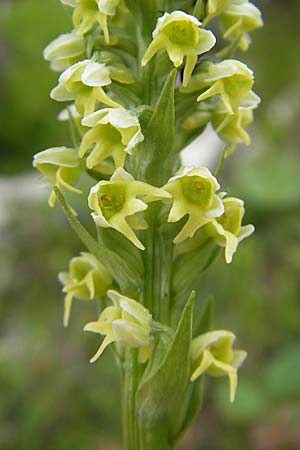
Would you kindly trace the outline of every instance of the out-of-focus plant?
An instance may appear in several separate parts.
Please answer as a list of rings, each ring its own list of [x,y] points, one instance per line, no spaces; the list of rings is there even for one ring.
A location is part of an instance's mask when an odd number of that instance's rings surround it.
[[[244,206],[241,200],[220,191],[219,176],[224,158],[234,151],[239,142],[249,143],[249,137],[244,128],[250,123],[259,100],[252,90],[253,72],[233,57],[238,47],[246,51],[250,41],[249,32],[263,25],[259,10],[247,0],[207,1],[155,1],[61,0],[72,13],[74,30],[59,37],[46,48],[44,54],[54,70],[63,71],[50,95],[55,100],[72,102],[60,116],[69,120],[74,146],[50,148],[35,155],[33,164],[51,183],[50,207],[59,201],[72,227],[89,252],[71,260],[69,272],[59,275],[66,294],[64,324],[68,324],[72,298],[97,301],[101,311],[98,319],[85,325],[85,330],[105,336],[92,362],[96,360],[108,346],[112,349],[122,379],[124,449],[129,450],[173,449],[200,409],[205,374],[213,377],[228,376],[230,389],[230,401],[234,401],[238,371],[247,353],[233,349],[235,335],[227,330],[211,330],[210,303],[203,304],[201,317],[193,318],[194,302],[202,300],[195,292],[203,274],[217,258],[220,247],[225,249],[225,262],[230,263],[240,241],[254,231],[253,225],[242,226]],[[215,175],[205,167],[181,167],[180,151],[204,130],[209,122],[226,144]],[[81,224],[62,191],[81,192],[75,185],[82,172],[90,174],[90,194],[81,197],[88,204],[97,232],[97,240]],[[214,51],[217,38],[207,27],[213,17],[218,17],[218,51]]]

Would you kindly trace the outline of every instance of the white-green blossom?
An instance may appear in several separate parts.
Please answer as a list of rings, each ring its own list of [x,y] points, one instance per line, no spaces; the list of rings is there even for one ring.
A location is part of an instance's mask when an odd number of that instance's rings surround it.
[[[134,113],[123,108],[116,108],[114,109],[106,108],[89,115],[82,120],[82,125],[92,128],[84,136],[82,140],[79,152],[81,158],[90,150],[86,163],[88,168],[93,168],[107,158],[112,157],[116,167],[123,167],[127,155],[132,153],[133,148],[144,139],[138,119]]]
[[[103,297],[112,284],[112,278],[108,271],[98,259],[90,253],[82,252],[80,256],[72,258],[69,264],[69,272],[61,272],[59,275],[59,279],[64,286],[63,291],[65,293],[64,322],[64,326],[68,325],[72,304],[74,298],[85,301],[93,300],[96,297]]]
[[[107,292],[109,297],[112,301],[114,306],[110,306],[104,309],[97,321],[88,323],[83,330],[100,334],[106,336],[95,355],[91,358],[90,362],[95,362],[101,355],[107,346],[114,342],[125,348],[139,348],[140,352],[140,360],[143,362],[148,359],[150,348],[150,334],[152,321],[152,317],[149,311],[138,302],[115,291],[111,290]]]
[[[225,258],[227,263],[231,263],[233,255],[236,251],[239,243],[254,232],[254,226],[250,225],[242,226],[242,222],[245,211],[243,201],[237,198],[231,197],[226,197],[222,199],[224,207],[224,211],[222,215],[214,219],[203,228],[203,231],[207,234],[215,238],[216,242],[222,247],[225,247]]]
[[[145,227],[145,221],[136,214],[147,209],[147,202],[166,199],[170,198],[170,195],[164,190],[136,180],[122,168],[117,168],[109,181],[102,180],[91,189],[88,200],[89,206],[93,211],[92,216],[97,226],[113,228],[122,234],[141,250],[146,249],[137,237],[132,228],[140,229]]]
[[[83,37],[73,32],[69,32],[61,35],[57,38],[52,41],[44,50],[43,55],[46,60],[50,62],[50,66],[52,70],[57,71],[61,71],[66,69],[77,61],[83,58],[85,54],[85,41]]]
[[[247,355],[245,351],[239,350],[233,350],[232,346],[236,338],[234,334],[228,331],[222,330],[209,332],[199,336],[192,340],[191,348],[192,370],[191,381],[195,380],[204,373],[215,377],[228,376],[230,388],[230,402],[234,401],[237,384],[237,370],[243,363]]]
[[[216,40],[212,32],[200,28],[201,24],[197,18],[182,11],[175,11],[171,13],[166,13],[158,19],[157,25],[153,33],[153,39],[148,48],[142,60],[142,66],[146,65],[155,54],[160,50],[165,50],[176,68],[182,65],[184,58],[186,58],[183,80],[183,86],[187,85],[197,61],[198,55],[202,54],[210,50],[215,44]]]
[[[179,244],[187,238],[193,236],[195,232],[209,222],[214,218],[222,215],[224,211],[222,200],[216,193],[220,186],[216,179],[207,168],[203,167],[198,168],[184,167],[178,174],[171,178],[163,188],[172,195],[172,206],[168,218],[168,222],[176,222],[180,220],[186,215],[188,215],[188,219],[183,227],[174,240],[174,243]]]
[[[98,101],[112,107],[119,107],[120,105],[111,99],[102,88],[111,84],[110,74],[108,68],[104,65],[91,60],[86,59],[75,64],[63,72],[59,78],[59,83],[51,92],[50,97],[57,101],[74,101],[78,112],[83,116],[87,115],[95,111],[97,102]]]
[[[81,163],[76,150],[65,147],[56,147],[54,148],[49,148],[34,155],[33,166],[38,169],[41,173],[55,185],[61,188],[64,188],[72,192],[81,193],[81,191],[73,186],[73,185],[77,180],[81,172]],[[53,190],[48,200],[50,206],[53,206],[56,198],[54,191]]]

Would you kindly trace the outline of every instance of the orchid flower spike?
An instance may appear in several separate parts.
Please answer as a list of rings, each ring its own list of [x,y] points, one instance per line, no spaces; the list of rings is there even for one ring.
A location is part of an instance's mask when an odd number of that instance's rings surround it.
[[[224,207],[221,199],[216,193],[220,186],[215,178],[208,169],[204,167],[197,168],[185,167],[178,174],[171,178],[163,188],[172,195],[172,199],[173,203],[168,218],[168,222],[176,222],[183,218],[186,214],[189,216],[187,221],[181,230],[175,238],[174,243],[179,244],[187,238],[193,236],[195,232],[213,219],[222,215],[224,211]]]
[[[249,225],[243,226],[241,225],[245,211],[243,201],[237,198],[231,197],[227,197],[222,200],[224,207],[224,212],[221,216],[214,219],[202,229],[205,233],[215,238],[218,245],[225,248],[225,258],[227,263],[231,263],[233,255],[236,251],[239,243],[244,239],[252,234],[255,229],[253,225]]]
[[[139,348],[139,358],[140,362],[144,362],[148,359],[150,351],[150,334],[152,321],[152,317],[149,311],[138,302],[113,290],[109,290],[107,295],[112,301],[114,306],[110,306],[104,309],[97,321],[88,323],[84,328],[84,331],[88,331],[106,336],[95,355],[91,358],[90,362],[94,362],[100,357],[107,346],[114,342],[125,348]]]
[[[192,370],[191,381],[195,380],[205,372],[209,375],[215,377],[228,376],[230,389],[230,401],[233,402],[235,397],[237,382],[237,370],[243,363],[247,355],[245,351],[239,350],[233,350],[232,346],[236,338],[234,334],[228,331],[222,330],[209,332],[199,336],[192,340],[191,348]]]
[[[153,33],[153,39],[148,48],[142,60],[142,66],[145,66],[158,51],[163,49],[167,52],[170,59],[176,68],[182,65],[184,57],[186,57],[183,79],[183,86],[187,85],[196,64],[198,56],[208,51],[214,46],[216,41],[215,37],[211,31],[205,30],[200,28],[201,24],[197,18],[182,11],[175,11],[171,13],[166,13],[158,19],[157,25]]]
[[[89,114],[95,111],[97,100],[111,107],[119,107],[119,104],[110,99],[103,89],[104,86],[108,86],[111,82],[109,71],[105,64],[101,64],[91,60],[86,59],[73,65],[63,72],[59,78],[59,84],[53,88],[50,94],[51,98],[57,101],[75,101],[75,104],[78,111],[82,116]]]
[[[117,168],[109,181],[102,180],[91,189],[88,200],[89,207],[93,210],[92,216],[96,225],[100,227],[109,227],[113,228],[122,234],[134,244],[139,249],[144,250],[145,248],[132,229],[133,228],[140,229],[145,227],[145,220],[135,214],[147,209],[147,202],[166,199],[171,197],[169,193],[164,190],[136,180],[122,168]],[[141,196],[145,199],[136,198]]]
[[[94,299],[96,297],[103,297],[112,284],[112,278],[110,274],[100,261],[90,253],[82,252],[80,256],[72,258],[69,265],[69,271],[59,273],[59,279],[63,285],[63,292],[66,293],[64,310],[64,326],[68,325],[73,299],[75,298],[86,301]]]
[[[81,172],[81,163],[76,150],[64,147],[55,147],[40,152],[34,155],[33,166],[37,169],[56,186],[63,188],[75,193],[81,193],[81,190],[77,189],[73,185],[77,180]],[[56,196],[53,190],[50,196],[48,202],[51,207],[55,204]]]
[[[144,139],[138,119],[134,113],[123,108],[110,109],[106,108],[93,113],[82,120],[82,125],[92,128],[84,136],[82,140],[79,152],[81,159],[93,145],[93,147],[87,158],[86,164],[90,169],[94,167],[110,156],[113,158],[116,167],[120,167],[124,165],[127,154],[131,154],[133,148]]]

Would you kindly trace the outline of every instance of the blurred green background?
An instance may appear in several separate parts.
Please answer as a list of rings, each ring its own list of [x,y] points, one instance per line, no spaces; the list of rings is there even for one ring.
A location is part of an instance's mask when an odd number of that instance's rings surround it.
[[[51,211],[46,204],[46,193],[39,186],[31,168],[32,154],[46,147],[69,144],[68,128],[54,120],[61,107],[46,96],[58,77],[42,59],[42,50],[51,39],[71,28],[70,17],[57,0],[0,0],[0,212],[0,390],[0,450],[120,450],[120,411],[118,378],[108,351],[97,365],[88,365],[88,359],[95,349],[95,339],[81,332],[83,325],[94,317],[93,306],[75,303],[70,327],[65,331],[62,326],[62,295],[56,277],[57,272],[65,269],[69,258],[83,249],[69,229],[58,207]],[[300,113],[300,30],[299,26],[300,0],[265,0],[257,3],[263,11],[265,27],[254,34],[252,47],[246,55],[240,55],[256,72],[256,91],[264,98],[251,131],[252,143],[250,148],[243,147],[226,163],[222,186],[230,186],[230,192],[245,199],[247,208],[247,222],[256,223],[256,235],[241,246],[232,264],[227,267],[221,258],[204,280],[203,296],[214,295],[215,327],[232,329],[238,336],[238,344],[249,352],[248,360],[241,371],[237,399],[233,405],[229,404],[226,380],[208,379],[203,411],[185,439],[182,450],[300,450],[300,443],[300,179],[299,129]]]

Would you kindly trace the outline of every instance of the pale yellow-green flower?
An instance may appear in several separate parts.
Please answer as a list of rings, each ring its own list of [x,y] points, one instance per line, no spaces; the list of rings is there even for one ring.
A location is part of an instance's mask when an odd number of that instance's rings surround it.
[[[221,216],[214,219],[203,228],[203,231],[214,238],[219,246],[225,247],[225,258],[227,263],[231,263],[233,255],[237,249],[239,243],[254,232],[254,226],[250,225],[242,226],[242,221],[245,213],[244,202],[237,198],[231,197],[223,198],[224,212]]]
[[[127,154],[131,154],[133,148],[144,139],[138,119],[134,113],[123,108],[116,108],[114,109],[106,108],[93,113],[82,120],[82,125],[92,128],[84,136],[82,140],[79,152],[81,158],[91,149],[86,162],[88,168],[92,168],[107,158],[111,156],[113,159],[116,167],[120,167],[124,165]]]
[[[247,355],[245,351],[239,350],[233,350],[233,344],[235,340],[235,335],[228,331],[222,330],[218,330],[203,334],[192,340],[191,348],[192,370],[191,381],[195,380],[204,373],[215,377],[228,376],[230,388],[230,402],[234,401],[237,384],[237,370],[243,363]]]
[[[174,243],[179,244],[187,238],[193,236],[195,232],[209,222],[214,218],[222,215],[224,211],[222,200],[216,193],[220,186],[215,178],[208,169],[204,167],[197,168],[185,167],[178,174],[171,178],[163,188],[172,195],[172,206],[168,218],[168,222],[176,222],[182,219],[185,215],[189,216],[187,221],[181,230],[175,238]]]
[[[117,168],[109,181],[102,180],[91,189],[88,200],[89,206],[93,211],[92,216],[96,225],[102,227],[109,227],[113,228],[122,234],[128,239],[137,247],[142,250],[145,248],[134,232],[132,228],[140,229],[146,227],[145,220],[135,214],[139,213],[147,209],[147,202],[171,198],[170,195],[164,190],[136,180],[122,168]],[[142,201],[140,197],[144,197]]]
[[[85,54],[85,41],[83,37],[78,35],[74,32],[70,32],[61,35],[57,38],[52,41],[44,50],[43,55],[46,60],[50,61],[50,65],[51,69],[57,71],[61,71],[66,69],[77,61],[83,58]]]
[[[105,40],[108,44],[109,40],[108,21],[109,16],[114,16],[117,8],[121,0],[61,0],[62,3],[74,8],[73,17],[73,23],[76,30],[79,35],[84,35],[90,31],[97,24],[99,25],[103,32]]]
[[[225,155],[227,156],[234,152],[238,144],[242,142],[248,146],[251,142],[249,134],[246,132],[245,127],[250,124],[253,120],[253,112],[252,108],[244,108],[240,107],[233,115],[229,115],[223,106],[215,108],[212,114],[211,121],[214,128],[220,138],[229,144],[225,150]]]
[[[108,86],[111,82],[109,71],[105,64],[101,64],[91,60],[86,59],[73,65],[64,71],[59,78],[59,83],[50,93],[51,98],[57,101],[74,101],[78,112],[83,116],[87,115],[95,111],[97,100],[109,106],[115,107],[119,107],[120,105],[114,101],[104,92],[103,87]]]
[[[249,45],[250,39],[249,32],[263,26],[263,23],[260,10],[254,5],[247,0],[230,0],[220,16],[221,23],[224,31],[224,37],[228,39],[233,43],[237,42],[242,50],[247,50]]]
[[[109,297],[112,301],[114,306],[106,307],[97,321],[89,323],[84,327],[84,330],[100,334],[106,336],[95,355],[91,358],[90,362],[95,362],[101,355],[107,346],[114,342],[125,348],[139,348],[139,358],[142,363],[148,359],[150,350],[150,334],[152,321],[152,317],[148,310],[135,300],[122,295],[115,291],[111,290],[107,292]]]
[[[201,24],[197,18],[182,11],[175,11],[171,13],[166,13],[158,19],[156,28],[153,32],[153,39],[148,48],[142,60],[142,64],[144,67],[159,50],[166,50],[170,59],[176,68],[182,65],[185,57],[186,59],[183,80],[183,86],[187,85],[197,61],[198,55],[202,54],[210,50],[215,44],[216,40],[212,32],[200,28]]]
[[[230,59],[215,64],[209,61],[206,65],[202,80],[199,79],[198,88],[202,89],[207,87],[202,94],[198,96],[197,101],[203,101],[215,95],[219,96],[229,114],[233,114],[237,109],[240,103],[240,101],[248,95],[254,83],[253,76],[253,72],[244,64],[239,61]],[[195,86],[197,86],[197,80],[195,80]]]
[[[55,147],[40,152],[35,155],[34,154],[33,165],[36,168],[55,185],[61,188],[64,188],[72,192],[81,193],[81,191],[73,186],[73,185],[77,180],[81,172],[81,163],[76,150],[65,147]],[[53,206],[56,198],[54,191],[52,191],[48,201],[50,206]]]
[[[63,291],[66,294],[64,302],[64,326],[68,325],[72,304],[74,298],[85,301],[91,300],[97,297],[103,297],[112,284],[112,278],[108,271],[98,259],[90,253],[82,252],[80,256],[72,258],[69,264],[69,271],[59,273],[59,279],[64,286]]]

